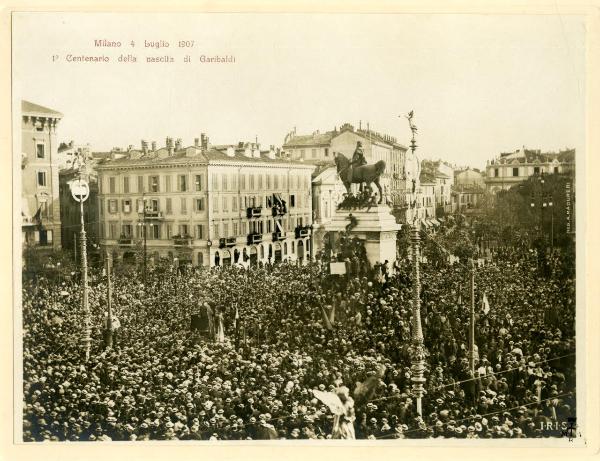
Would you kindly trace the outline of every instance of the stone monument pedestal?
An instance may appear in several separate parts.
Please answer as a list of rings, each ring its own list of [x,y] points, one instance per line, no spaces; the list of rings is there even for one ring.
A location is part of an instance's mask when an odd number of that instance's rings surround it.
[[[357,225],[350,230],[350,235],[364,241],[367,257],[371,266],[377,263],[384,263],[387,259],[390,269],[396,259],[396,234],[401,226],[397,224],[395,219],[390,212],[389,206],[385,205],[378,205],[370,208],[366,208],[352,210],[344,209],[338,209],[330,222],[323,226],[326,232],[345,232],[347,227],[351,222],[351,216],[357,219]]]

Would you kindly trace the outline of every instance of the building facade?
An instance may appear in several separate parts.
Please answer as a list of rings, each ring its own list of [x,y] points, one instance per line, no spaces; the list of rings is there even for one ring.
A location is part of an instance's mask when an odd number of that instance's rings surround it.
[[[21,132],[21,167],[22,231],[23,245],[28,248],[61,249],[61,233],[58,166],[56,132],[58,124],[63,116],[60,112],[26,101],[22,101]]]
[[[454,184],[456,187],[469,186],[476,186],[481,188],[485,188],[485,177],[479,170],[470,168],[464,168],[466,169],[457,170],[454,174]]]
[[[261,152],[258,143],[240,143],[233,145],[211,146],[203,134],[192,147],[182,148],[180,139],[174,144],[170,137],[163,148],[151,151],[143,141],[141,150],[130,150],[126,155],[101,162],[98,166],[100,237],[101,246],[111,252],[116,259],[131,260],[142,247],[142,240],[146,242],[146,257],[152,260],[167,258],[202,266],[213,266],[234,264],[249,265],[283,260],[304,261],[311,258],[312,197],[311,192],[311,175],[314,165],[279,157],[275,151]]]
[[[62,169],[59,173],[59,189],[61,220],[61,241],[63,249],[67,249],[73,251],[75,255],[80,251],[79,242],[81,227],[81,211],[79,202],[75,201],[71,193],[71,182],[81,177],[87,181],[89,186],[89,195],[83,206],[84,212],[84,219],[87,242],[90,249],[99,247],[99,238],[98,231],[99,227],[98,200],[98,181],[94,163],[91,159],[88,159],[85,175],[81,176],[78,168]]]
[[[506,190],[532,176],[540,174],[560,174],[573,172],[575,167],[575,149],[569,149],[557,152],[542,153],[541,150],[530,150],[523,148],[511,153],[503,153],[495,159],[487,162],[485,183],[487,191],[495,194],[501,190]]]

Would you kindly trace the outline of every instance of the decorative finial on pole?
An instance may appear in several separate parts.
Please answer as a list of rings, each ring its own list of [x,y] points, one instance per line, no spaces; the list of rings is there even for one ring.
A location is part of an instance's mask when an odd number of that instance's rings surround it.
[[[412,133],[411,146],[411,150],[414,155],[417,146],[416,141],[416,134],[418,130],[417,126],[413,123],[414,112],[412,109],[406,117],[408,119],[410,128]]]

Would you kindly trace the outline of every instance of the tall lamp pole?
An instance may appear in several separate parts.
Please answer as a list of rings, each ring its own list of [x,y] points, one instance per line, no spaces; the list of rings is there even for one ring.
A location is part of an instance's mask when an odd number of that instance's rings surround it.
[[[82,159],[79,168],[79,179],[73,181],[70,185],[73,198],[80,203],[80,223],[81,227],[80,236],[81,251],[82,295],[82,310],[84,318],[84,329],[81,341],[85,352],[85,360],[88,361],[90,356],[91,342],[91,323],[89,305],[89,296],[87,262],[86,237],[84,218],[84,208],[83,204],[89,196],[89,184],[83,178],[85,168],[85,164]]]
[[[113,321],[112,310],[112,282],[111,277],[112,263],[112,259],[111,255],[107,251],[105,263],[106,264],[107,288],[107,317],[106,330],[107,339],[106,344],[109,348],[113,343],[113,332],[112,325]]]
[[[147,228],[146,202],[144,194],[142,194],[143,219],[142,224],[138,222],[138,226],[142,227],[143,241],[144,241],[143,246],[143,275],[144,285],[146,285],[147,277],[147,231],[146,226]]]
[[[475,373],[475,265],[473,260],[471,257],[470,262],[470,307],[470,321],[469,344],[469,356],[470,368],[473,374]]]
[[[412,324],[412,335],[410,348],[410,352],[412,357],[411,370],[412,392],[416,399],[416,410],[418,415],[422,417],[422,399],[425,392],[424,385],[426,381],[424,374],[426,369],[424,340],[421,321],[420,282],[420,243],[419,226],[415,212],[413,217],[412,215],[413,223],[411,230],[411,248],[413,267],[413,274],[412,305],[413,309]],[[407,117],[412,134],[411,147],[413,158],[417,146],[415,136],[418,128],[412,122],[413,114],[412,110]],[[415,196],[413,201],[415,209],[417,204],[416,196],[417,192],[415,187],[413,192]]]

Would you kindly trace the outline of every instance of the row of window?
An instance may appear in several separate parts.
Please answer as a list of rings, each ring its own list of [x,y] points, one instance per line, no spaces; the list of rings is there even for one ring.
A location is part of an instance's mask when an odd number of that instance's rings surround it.
[[[512,170],[512,177],[518,177],[519,175],[519,167],[513,167]],[[533,174],[536,175],[540,174],[543,170],[542,171],[541,167],[535,166],[537,167],[533,167]],[[499,177],[500,173],[499,168],[494,168],[494,177]],[[555,166],[552,171],[554,172],[552,173],[558,174],[559,172],[559,167]]]
[[[195,224],[193,236],[190,224],[152,223],[146,223],[146,239],[169,239],[175,236],[186,236],[201,240],[208,238],[215,239],[229,237],[245,236],[250,233],[260,233],[285,232],[294,230],[298,226],[302,226],[309,222],[307,217],[301,216],[292,218],[258,220],[249,222],[229,222],[213,223],[212,236],[206,235],[206,224]],[[101,232],[109,239],[128,239],[135,238],[140,239],[144,237],[144,223],[122,223],[119,230],[119,223],[115,221],[110,221],[105,234],[102,227]]]
[[[315,148],[311,148],[313,149],[310,149],[311,157],[309,158],[316,159],[319,158],[319,153],[317,149]],[[300,157],[305,159],[309,159],[308,158],[306,154],[306,149],[300,149]],[[329,148],[324,148],[324,157],[329,157]]]
[[[137,176],[136,189],[137,193],[149,192],[153,193],[164,192],[173,192],[173,185],[176,192],[201,191],[205,190],[205,175],[201,174],[193,175],[194,183],[190,185],[187,174],[178,174],[176,178],[176,184],[172,185],[172,175],[159,176],[161,175]],[[239,179],[239,188],[243,190],[266,189],[288,189],[287,175],[267,174],[240,174]],[[234,174],[224,174],[213,173],[212,178],[212,190],[234,191],[238,190],[238,176]],[[108,192],[112,194],[117,193],[132,193],[131,176],[123,176],[119,191],[117,191],[117,177],[111,175],[108,179]],[[290,176],[289,188],[293,189],[308,188],[308,175],[296,175]]]
[[[273,195],[267,196],[231,196],[213,197],[213,211],[217,212],[221,211],[225,212],[243,210],[249,207],[263,207],[271,208],[274,204]],[[126,214],[134,212],[133,199],[106,199],[108,213],[114,214],[120,211]],[[287,202],[289,207],[301,207],[309,203],[308,194],[290,194],[289,199]],[[160,212],[160,199],[154,198],[150,199],[145,199],[145,211],[156,213]],[[193,212],[203,212],[206,208],[205,197],[193,198]],[[179,214],[188,214],[188,197],[179,197]],[[170,196],[165,199],[165,215],[173,214],[173,200]],[[136,204],[135,209],[137,213],[144,213],[144,201],[141,199],[136,199]],[[100,200],[100,214],[103,214],[104,205],[103,207],[104,200]],[[119,209],[119,202],[121,206]]]
[[[289,248],[287,242],[283,242],[278,251],[276,245],[271,244],[265,245],[259,244],[256,248],[255,256],[263,261],[266,255],[270,258],[277,257],[277,251],[281,252],[281,256],[285,257],[287,256],[296,255],[296,242],[291,240]],[[225,249],[216,251],[213,260],[215,265],[236,263],[246,259],[243,256],[254,257],[252,254],[248,254],[245,249],[240,254]],[[298,250],[298,256],[301,260],[310,253],[310,241],[307,241],[305,246],[300,241],[297,246]],[[205,257],[203,252],[199,251],[196,256],[197,266],[203,266]],[[158,251],[154,251],[150,256],[155,262],[161,259]],[[171,262],[175,257],[172,251],[168,251],[168,258]],[[113,252],[113,259],[117,260],[117,252]],[[264,250],[267,245],[267,251]]]

